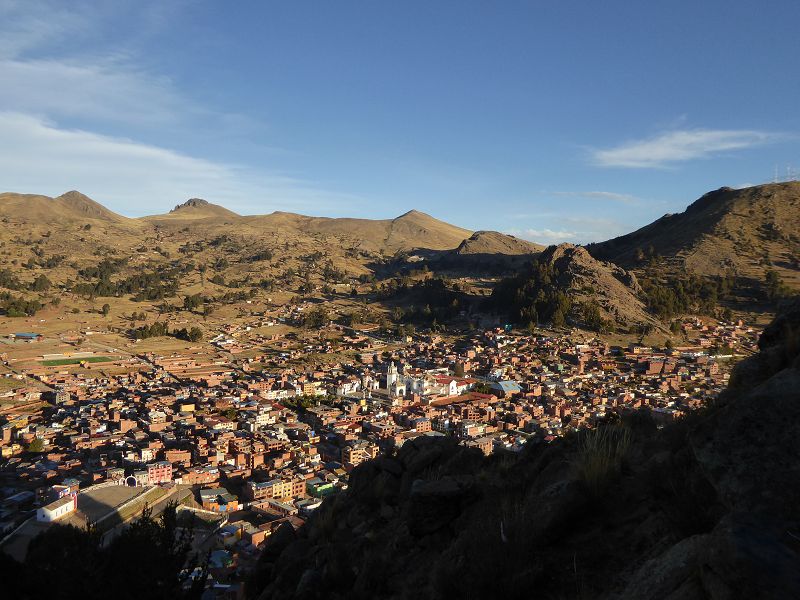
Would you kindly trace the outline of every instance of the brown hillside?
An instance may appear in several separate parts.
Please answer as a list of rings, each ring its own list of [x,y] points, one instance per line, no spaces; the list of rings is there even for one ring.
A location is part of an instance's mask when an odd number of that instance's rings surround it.
[[[534,254],[541,252],[546,247],[520,239],[513,236],[492,231],[478,231],[463,241],[454,252],[465,256],[486,254],[512,256]]]
[[[0,217],[12,222],[31,224],[52,224],[73,225],[77,223],[83,224],[89,220],[120,224],[124,224],[130,220],[109,210],[77,191],[71,191],[55,198],[42,195],[10,193],[0,193]]]
[[[714,275],[732,272],[737,275],[762,280],[767,269],[774,267],[789,285],[800,289],[800,181],[763,185],[742,189],[723,188],[706,194],[692,204],[682,213],[667,215],[636,231],[602,243],[590,245],[589,250],[596,257],[614,262],[628,268],[638,267],[648,260],[651,252],[664,257],[673,270],[686,270],[702,275]]]
[[[377,251],[382,250],[389,254],[402,250],[421,248],[441,250],[456,248],[471,232],[439,220],[421,212],[412,210],[394,219],[378,220],[343,218],[312,217],[284,212],[277,212],[263,216],[246,217],[247,223],[252,226],[269,230],[284,230],[295,229],[308,234],[320,234],[352,241],[364,250]]]
[[[87,196],[77,191],[72,190],[54,199],[54,202],[60,203],[73,213],[82,215],[89,218],[119,223],[123,223],[130,220],[128,218],[113,212]]]

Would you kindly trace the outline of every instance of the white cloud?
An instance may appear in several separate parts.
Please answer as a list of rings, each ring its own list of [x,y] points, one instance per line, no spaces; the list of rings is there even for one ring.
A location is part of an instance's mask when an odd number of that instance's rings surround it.
[[[310,183],[278,173],[257,173],[245,167],[219,163],[186,155],[169,149],[85,131],[62,129],[43,119],[20,113],[0,112],[0,177],[4,190],[56,195],[71,189],[77,189],[120,213],[133,216],[163,212],[188,197],[202,197],[242,213],[260,213],[277,210],[326,211],[345,201],[351,205],[360,199],[322,190]]]
[[[5,110],[47,115],[51,117],[81,118],[128,123],[162,124],[173,120],[179,112],[181,103],[167,81],[134,70],[122,64],[86,64],[49,60],[0,60],[0,78],[4,83],[0,105]]]
[[[595,150],[592,154],[593,163],[603,167],[645,168],[660,168],[674,163],[697,159],[708,158],[724,152],[744,149],[777,141],[782,137],[778,134],[753,130],[724,130],[693,129],[669,131],[648,139],[631,141],[612,148]]]
[[[504,231],[507,233],[531,241],[547,244],[566,242],[581,244],[603,241],[631,231],[635,226],[612,218],[604,217],[576,216],[572,213],[550,214],[545,222],[552,227],[520,228]]]
[[[168,20],[163,13],[179,9],[180,3],[129,2],[124,1],[102,4],[77,0],[68,3],[0,0],[0,79],[3,83],[0,99],[0,110],[42,115],[52,119],[74,119],[95,124],[172,126],[187,125],[193,117],[202,119],[207,127],[210,118],[217,126],[229,123],[235,115],[218,114],[202,107],[192,98],[180,93],[171,80],[145,66],[149,37],[166,27]],[[106,33],[119,29],[122,21],[126,22],[126,34],[109,40]]]
[[[546,229],[523,229],[525,230],[514,229],[506,231],[505,233],[524,239],[545,244],[550,244],[564,242],[575,242],[578,240],[579,232],[571,231],[559,231],[544,228]]]

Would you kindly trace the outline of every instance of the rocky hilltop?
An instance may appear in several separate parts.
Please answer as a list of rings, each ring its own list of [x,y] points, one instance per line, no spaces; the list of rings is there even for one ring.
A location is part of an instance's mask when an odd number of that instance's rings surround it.
[[[566,243],[548,247],[529,265],[517,275],[500,283],[493,294],[495,308],[511,307],[511,320],[523,323],[530,321],[580,325],[591,329],[639,327],[654,324],[655,320],[646,309],[642,292],[635,275],[612,263],[596,260],[582,247]]]
[[[658,430],[648,413],[637,413],[547,445],[531,445],[518,454],[502,453],[486,457],[476,450],[457,446],[453,439],[421,437],[406,443],[396,454],[365,463],[354,469],[348,491],[326,501],[304,528],[295,533],[287,524],[270,537],[249,587],[251,597],[263,599],[426,598],[531,598],[590,598],[616,600],[798,598],[800,594],[800,430],[800,304],[793,305],[767,328],[760,341],[760,353],[737,366],[728,390],[709,408]]]

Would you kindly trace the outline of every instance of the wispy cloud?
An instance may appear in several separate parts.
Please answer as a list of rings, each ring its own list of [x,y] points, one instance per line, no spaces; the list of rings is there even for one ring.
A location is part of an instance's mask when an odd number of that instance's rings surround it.
[[[3,83],[3,91],[0,95],[0,110],[42,115],[52,119],[76,119],[99,124],[176,125],[192,117],[214,118],[221,123],[227,116],[213,114],[179,92],[170,79],[145,67],[139,57],[148,35],[158,30],[160,17],[164,10],[149,2],[137,3],[131,15],[132,3],[123,1],[100,5],[79,0],[70,3],[0,0],[0,79]],[[112,46],[100,33],[114,28],[119,20],[133,20],[135,35],[115,39]]]
[[[775,133],[753,130],[732,130],[688,129],[668,131],[647,139],[629,141],[613,148],[593,150],[592,155],[593,164],[603,167],[643,168],[663,168],[679,162],[708,158],[727,152],[745,149],[778,141],[785,136]]]
[[[512,229],[506,231],[507,234],[531,241],[547,244],[566,242],[578,242],[579,232],[571,231],[563,231],[547,229]]]
[[[19,113],[0,112],[0,180],[5,191],[35,192],[56,195],[70,189],[78,189],[120,213],[132,216],[162,212],[188,197],[203,197],[242,213],[261,213],[273,210],[326,211],[334,210],[343,203],[352,205],[359,203],[360,199],[348,195],[329,192],[303,180],[278,173],[257,172],[243,166],[220,163],[187,155],[170,149],[81,130],[63,129],[43,119]]]

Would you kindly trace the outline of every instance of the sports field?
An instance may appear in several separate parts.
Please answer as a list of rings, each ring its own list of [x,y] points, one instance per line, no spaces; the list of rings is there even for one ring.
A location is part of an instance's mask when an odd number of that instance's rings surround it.
[[[93,357],[71,358],[52,360],[44,361],[41,363],[45,366],[52,366],[75,365],[80,364],[84,362],[89,363],[99,363],[112,361],[110,357],[94,356]]]

